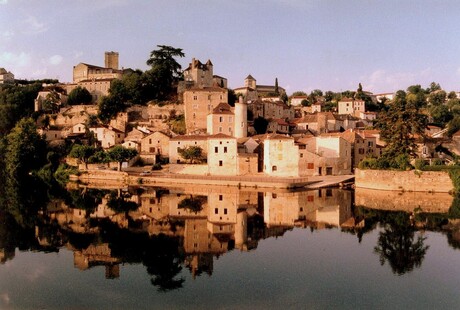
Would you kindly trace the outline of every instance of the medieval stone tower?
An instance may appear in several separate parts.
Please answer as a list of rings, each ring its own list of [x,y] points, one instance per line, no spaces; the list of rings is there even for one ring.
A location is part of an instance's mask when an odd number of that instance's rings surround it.
[[[235,116],[235,122],[234,135],[237,139],[238,138],[246,137],[248,128],[247,121],[247,104],[243,101],[243,97],[241,96],[240,95],[239,99],[235,104],[234,112]]]
[[[105,68],[109,68],[113,69],[118,70],[119,64],[119,54],[120,53],[111,51],[109,52],[105,52]]]

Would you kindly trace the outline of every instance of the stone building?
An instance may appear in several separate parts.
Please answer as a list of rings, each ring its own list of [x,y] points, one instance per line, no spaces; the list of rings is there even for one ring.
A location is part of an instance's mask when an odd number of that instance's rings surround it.
[[[108,95],[111,83],[115,79],[121,79],[124,71],[119,69],[119,54],[116,52],[105,52],[105,67],[96,66],[84,63],[80,63],[73,67],[73,83],[65,85],[68,94],[75,88],[79,86],[87,89],[93,97],[93,102],[97,102],[100,97]]]
[[[192,88],[185,91],[183,96],[184,98],[184,104],[186,128],[186,133],[193,133],[198,131],[205,132],[207,131],[207,115],[213,111],[220,103],[228,103],[228,93],[227,89],[216,87],[206,87],[204,88]]]
[[[14,83],[14,74],[8,71],[4,68],[1,68],[0,66],[0,84],[13,83]]]
[[[365,102],[362,100],[355,99],[349,98],[342,98],[338,103],[338,114],[349,114],[357,116],[359,112],[366,112],[365,107]]]

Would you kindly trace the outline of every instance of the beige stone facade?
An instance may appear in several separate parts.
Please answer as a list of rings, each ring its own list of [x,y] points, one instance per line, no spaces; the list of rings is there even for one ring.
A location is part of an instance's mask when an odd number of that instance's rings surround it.
[[[208,153],[208,149],[207,136],[205,135],[183,135],[181,136],[177,136],[170,139],[169,150],[169,162],[173,164],[180,163],[185,163],[185,161],[179,154],[178,150],[185,147],[190,146],[197,146],[202,148],[202,153],[205,159]]]
[[[143,159],[145,163],[151,164],[155,163],[159,156],[160,157],[165,158],[169,158],[169,152],[170,148],[169,146],[171,138],[167,135],[161,132],[154,132],[142,138],[140,142],[140,155],[141,159]]]
[[[198,131],[207,132],[207,115],[213,111],[213,109],[221,103],[228,103],[228,99],[227,90],[219,87],[207,87],[205,88],[193,88],[185,91],[183,96],[184,96],[185,119],[186,125],[186,133],[192,133]]]
[[[208,151],[207,162],[210,175],[237,175],[238,170],[237,161],[237,142],[236,138],[232,137],[222,134],[217,134],[208,138]]]
[[[235,135],[234,134],[235,120],[235,115],[233,111],[234,110],[229,104],[225,103],[219,103],[212,111],[211,113],[207,115],[207,133],[211,135],[218,134],[223,134],[231,136]]]
[[[124,132],[122,132],[114,128],[111,128],[103,126],[100,126],[96,127],[92,127],[88,129],[92,132],[93,132],[96,138],[100,143],[103,148],[110,148],[123,142],[125,136]]]
[[[344,98],[338,102],[338,114],[346,114],[357,115],[357,113],[362,112],[366,112],[365,107],[365,102],[362,100],[357,100],[348,98]]]

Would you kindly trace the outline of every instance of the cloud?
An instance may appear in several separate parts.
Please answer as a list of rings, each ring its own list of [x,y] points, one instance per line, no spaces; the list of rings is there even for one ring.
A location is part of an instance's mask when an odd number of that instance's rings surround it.
[[[74,58],[76,59],[80,58],[83,54],[83,52],[81,51],[74,51]]]
[[[4,39],[8,40],[12,38],[14,34],[14,32],[10,30],[7,30],[2,32],[1,31],[0,36],[3,40]]]
[[[3,52],[1,53],[0,54],[0,62],[2,66],[9,67],[9,66],[14,68],[21,67],[25,67],[31,64],[31,56],[28,54],[24,52],[18,53],[20,54],[16,54],[9,52]]]
[[[61,55],[54,55],[52,56],[48,59],[48,63],[51,65],[55,65],[54,66],[58,65],[62,62],[63,58]]]
[[[8,0],[0,0],[0,5],[5,4],[9,3],[8,2]]]
[[[427,68],[417,72],[389,72],[385,70],[381,69],[377,70],[373,72],[368,76],[362,76],[361,79],[364,89],[376,92],[380,92],[395,91],[399,89],[404,89],[409,86],[415,84],[419,84],[421,79],[429,78],[432,74],[431,68]]]
[[[41,33],[45,32],[50,28],[44,23],[40,22],[33,16],[29,16],[28,18],[23,21],[24,26],[24,30],[23,33],[32,35]]]

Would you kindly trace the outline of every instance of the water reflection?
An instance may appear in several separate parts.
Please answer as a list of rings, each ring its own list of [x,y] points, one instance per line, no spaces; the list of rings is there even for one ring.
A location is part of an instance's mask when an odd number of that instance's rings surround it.
[[[374,250],[383,266],[388,264],[395,274],[401,275],[421,266],[426,253],[429,249],[420,231],[446,229],[449,243],[453,248],[459,248],[459,221],[449,217],[444,205],[425,205],[419,200],[415,207],[405,207],[404,202],[406,197],[398,196],[400,209],[406,211],[394,211],[394,206],[388,207],[388,193],[377,195],[367,192],[356,192],[356,205],[364,204],[366,195],[372,208],[355,206],[355,192],[331,188],[311,191],[286,191],[278,190],[262,192],[225,187],[175,187],[167,188],[145,187],[114,189],[97,189],[75,186],[67,190],[47,190],[23,201],[21,189],[9,193],[3,201],[0,213],[0,263],[14,258],[15,249],[55,252],[64,247],[74,252],[74,267],[84,271],[95,266],[105,266],[105,278],[112,279],[120,277],[120,264],[142,264],[151,278],[151,282],[160,292],[181,288],[185,281],[183,269],[187,269],[193,277],[213,274],[214,259],[232,250],[251,251],[257,248],[260,240],[281,236],[287,231],[297,227],[313,230],[336,228],[346,233],[356,234],[359,243],[365,234],[376,229],[380,229],[378,240]],[[438,201],[449,201],[444,196]]]

